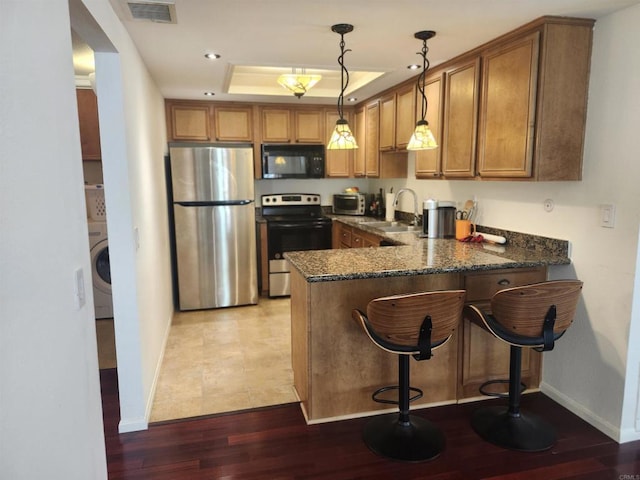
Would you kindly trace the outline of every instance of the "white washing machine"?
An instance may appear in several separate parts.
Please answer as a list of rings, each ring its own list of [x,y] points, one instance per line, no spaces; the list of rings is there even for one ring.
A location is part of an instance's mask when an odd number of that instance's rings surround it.
[[[109,318],[113,318],[113,307],[108,245],[107,228],[106,221],[97,221],[89,220],[88,225],[93,285],[95,315],[96,319]]]

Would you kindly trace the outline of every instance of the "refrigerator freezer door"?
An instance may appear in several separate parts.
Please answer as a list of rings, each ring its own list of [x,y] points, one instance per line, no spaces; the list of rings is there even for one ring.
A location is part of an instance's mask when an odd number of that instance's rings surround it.
[[[173,202],[232,202],[238,200],[254,200],[253,148],[247,147],[225,147],[221,146],[181,147],[171,146],[170,153]]]
[[[253,204],[241,206],[188,206],[174,205],[175,231],[179,305],[180,310],[192,310],[252,304],[256,304],[258,299],[256,249],[255,232],[255,210]]]

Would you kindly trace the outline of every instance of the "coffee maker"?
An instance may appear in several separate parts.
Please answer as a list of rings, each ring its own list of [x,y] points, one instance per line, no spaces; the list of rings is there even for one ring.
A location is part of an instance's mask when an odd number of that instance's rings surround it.
[[[455,238],[455,213],[456,211],[455,202],[449,201],[440,201],[433,199],[428,199],[423,202],[423,233],[429,238]]]

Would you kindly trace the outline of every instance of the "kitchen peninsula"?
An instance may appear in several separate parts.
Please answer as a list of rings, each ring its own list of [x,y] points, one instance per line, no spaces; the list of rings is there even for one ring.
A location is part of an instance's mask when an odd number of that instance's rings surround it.
[[[366,310],[367,302],[378,297],[411,292],[463,288],[467,291],[467,302],[487,305],[493,293],[503,288],[546,280],[548,265],[569,264],[568,242],[513,233],[506,246],[462,243],[452,239],[422,239],[414,233],[387,234],[368,227],[364,218],[338,217],[334,221],[353,226],[382,236],[396,246],[296,252],[284,254],[291,264],[291,306],[292,360],[295,387],[308,424],[379,413],[389,407],[371,400],[371,394],[381,386],[397,384],[397,357],[374,346],[351,318],[352,308]],[[427,361],[411,361],[411,385],[424,390],[424,397],[412,403],[412,408],[454,403],[479,398],[478,386],[487,380],[508,377],[508,347],[474,324],[463,319],[452,340]],[[523,380],[531,390],[539,386],[541,366],[540,353],[523,354]]]

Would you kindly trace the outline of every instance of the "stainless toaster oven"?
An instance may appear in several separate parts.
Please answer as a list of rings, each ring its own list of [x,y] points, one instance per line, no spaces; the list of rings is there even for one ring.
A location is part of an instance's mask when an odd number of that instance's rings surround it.
[[[366,209],[366,194],[362,193],[342,193],[333,195],[333,214],[358,215],[365,215]]]

